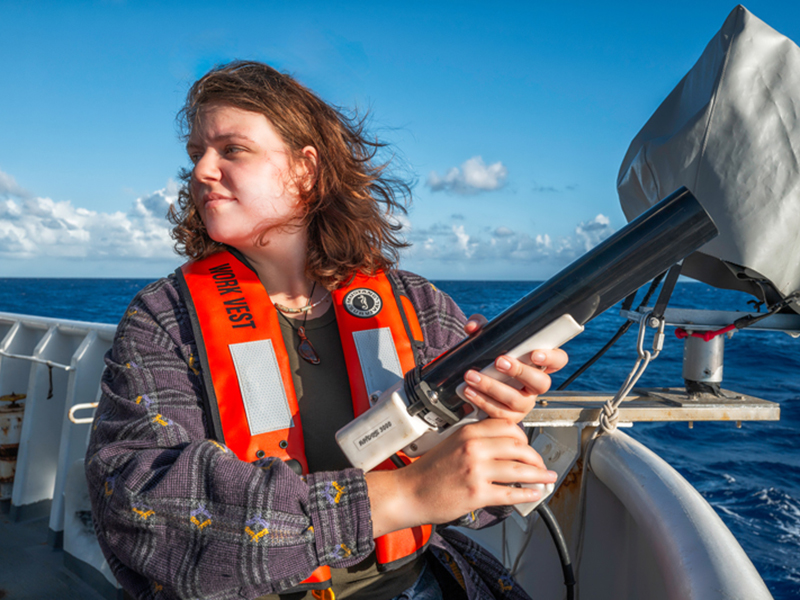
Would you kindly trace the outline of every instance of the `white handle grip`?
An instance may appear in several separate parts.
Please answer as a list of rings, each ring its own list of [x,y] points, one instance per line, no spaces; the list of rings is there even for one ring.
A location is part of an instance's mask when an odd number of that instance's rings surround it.
[[[577,323],[571,315],[566,313],[505,354],[531,366],[530,355],[535,350],[556,349],[583,331],[583,326]],[[472,405],[475,410],[456,424],[441,430],[434,430],[426,433],[403,451],[411,457],[420,456],[443,441],[447,437],[455,432],[458,428],[484,419],[487,415],[473,406],[464,394],[467,384],[463,383],[455,390],[461,398]],[[517,380],[496,370],[493,362],[480,371],[484,374],[518,389],[522,387],[521,383]]]

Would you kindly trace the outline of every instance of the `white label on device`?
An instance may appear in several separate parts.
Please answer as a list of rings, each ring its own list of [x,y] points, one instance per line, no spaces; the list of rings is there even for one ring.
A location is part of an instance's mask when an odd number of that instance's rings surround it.
[[[360,450],[369,444],[375,441],[390,430],[392,428],[392,424],[391,420],[388,420],[379,425],[373,430],[354,442],[358,450]]]
[[[392,388],[383,393],[374,406],[342,428],[336,434],[336,440],[347,458],[354,467],[369,471],[395,453],[434,428],[421,418],[409,415],[402,380]]]

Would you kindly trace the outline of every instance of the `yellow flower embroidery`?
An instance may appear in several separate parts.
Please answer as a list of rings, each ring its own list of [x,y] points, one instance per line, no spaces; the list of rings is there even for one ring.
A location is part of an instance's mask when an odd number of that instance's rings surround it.
[[[190,353],[188,365],[190,369],[195,375],[199,375],[200,374],[199,369],[196,368],[197,361],[194,355]]]
[[[227,452],[227,448],[214,440],[209,440],[212,444],[219,448],[219,449],[225,453]]]
[[[211,517],[210,513],[206,510],[205,506],[201,504],[198,508],[190,513],[190,521],[201,530],[207,526],[211,524]],[[202,522],[199,517],[203,518]]]
[[[134,507],[133,506],[132,511],[139,515],[139,516],[145,520],[147,520],[147,518],[155,513],[156,512],[151,509],[147,510],[136,508],[138,507]]]
[[[497,580],[500,588],[503,592],[507,592],[513,589],[513,583],[508,583],[501,578]]]
[[[245,532],[251,537],[251,541],[255,542],[265,535],[269,533],[268,529],[263,529],[256,534],[249,526],[245,528]]]
[[[340,485],[337,481],[332,481],[327,484],[324,491],[324,495],[330,504],[338,504],[341,498],[345,491],[345,487]],[[332,491],[332,490],[336,491],[335,496]]]
[[[445,558],[445,562],[450,569],[462,589],[466,589],[464,579],[459,567],[454,560],[449,554],[445,552],[444,554]]]
[[[165,420],[163,416],[161,414],[157,414],[152,421],[166,427],[169,424],[167,420]]]
[[[260,538],[269,533],[268,524],[261,516],[257,516],[246,522],[245,532],[250,536],[252,542],[257,542]],[[258,532],[254,531],[253,527],[260,530]]]
[[[334,481],[333,483],[332,481],[332,486],[337,490],[337,494],[334,499],[334,502],[337,503],[340,501],[341,497],[345,491],[345,488]]]

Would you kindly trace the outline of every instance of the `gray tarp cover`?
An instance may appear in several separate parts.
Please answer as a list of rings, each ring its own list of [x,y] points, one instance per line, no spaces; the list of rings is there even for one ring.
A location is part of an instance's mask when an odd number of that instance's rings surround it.
[[[738,5],[706,48],[699,60],[660,106],[631,143],[616,181],[622,207],[629,221],[682,185],[690,189],[711,215],[721,234],[685,261],[683,273],[715,286],[746,291],[764,300],[764,294],[755,280],[767,279],[782,297],[800,289],[800,58],[800,48],[747,11]],[[778,298],[768,290],[766,296],[770,303]],[[800,313],[797,303],[791,306]]]

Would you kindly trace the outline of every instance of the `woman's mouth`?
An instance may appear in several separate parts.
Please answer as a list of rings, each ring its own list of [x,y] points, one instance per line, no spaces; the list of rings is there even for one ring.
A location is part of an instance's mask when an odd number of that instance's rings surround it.
[[[210,193],[203,196],[203,206],[208,209],[208,208],[212,208],[229,202],[234,201],[234,198],[229,196],[217,193]]]

